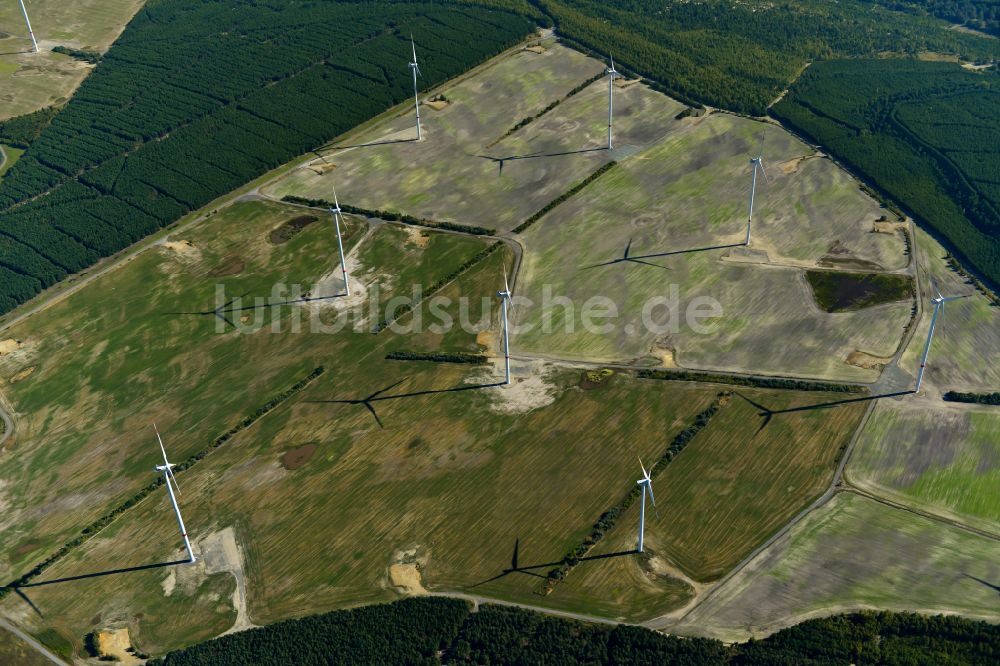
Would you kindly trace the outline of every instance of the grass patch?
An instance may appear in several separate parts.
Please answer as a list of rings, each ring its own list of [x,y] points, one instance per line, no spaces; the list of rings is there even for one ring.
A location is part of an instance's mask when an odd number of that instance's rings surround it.
[[[911,276],[879,273],[850,273],[826,271],[806,271],[806,278],[812,290],[813,296],[818,306],[826,312],[849,312],[882,304],[906,300],[914,297],[914,285]]]

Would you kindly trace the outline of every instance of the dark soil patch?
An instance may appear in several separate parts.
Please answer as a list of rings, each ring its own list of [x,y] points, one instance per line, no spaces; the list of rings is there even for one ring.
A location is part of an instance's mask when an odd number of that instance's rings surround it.
[[[847,273],[823,271],[807,271],[806,278],[812,290],[814,298],[819,307],[827,312],[838,312],[853,311],[882,304],[901,301],[913,298],[914,294],[913,280],[910,276],[889,274],[867,273]]]
[[[287,469],[292,470],[299,468],[311,459],[317,448],[316,444],[307,444],[287,451],[281,456],[280,461],[283,466]]]
[[[859,270],[867,270],[874,271],[883,270],[883,266],[875,262],[870,261],[853,257],[826,255],[820,259],[817,263],[820,267],[829,268],[839,268]]]
[[[237,275],[243,272],[245,268],[245,263],[242,258],[236,255],[231,255],[226,257],[215,267],[208,273],[208,277],[220,277]]]
[[[275,245],[279,245],[289,241],[292,238],[318,219],[315,215],[302,215],[293,218],[285,222],[281,225],[270,232],[269,237],[270,242]]]

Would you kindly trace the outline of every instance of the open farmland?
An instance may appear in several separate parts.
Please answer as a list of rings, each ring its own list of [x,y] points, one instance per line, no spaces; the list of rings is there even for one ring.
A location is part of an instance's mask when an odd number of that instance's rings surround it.
[[[234,525],[245,552],[251,614],[258,621],[394,595],[384,580],[396,551],[419,546],[428,584],[467,586],[493,575],[504,560],[483,557],[484,549],[506,554],[518,531],[545,558],[559,557],[610,501],[632,487],[632,455],[656,456],[668,438],[712,397],[715,390],[626,381],[604,393],[573,389],[579,375],[543,370],[504,393],[496,389],[425,395],[419,393],[496,381],[494,371],[383,361],[384,351],[410,339],[347,330],[335,336],[281,333],[211,335],[213,318],[161,319],[164,301],[183,300],[193,286],[208,286],[205,273],[239,255],[245,272],[227,278],[234,292],[259,290],[239,277],[314,280],[331,254],[329,224],[312,223],[283,246],[270,246],[271,231],[302,209],[248,202],[234,206],[162,250],[146,254],[120,270],[116,282],[127,294],[133,279],[148,285],[156,273],[170,275],[175,294],[155,297],[143,310],[139,301],[130,302],[131,326],[126,326],[119,301],[106,299],[81,308],[82,298],[105,296],[99,282],[46,313],[48,321],[87,315],[89,339],[108,336],[108,345],[62,341],[62,366],[73,359],[104,358],[118,373],[141,376],[158,387],[150,405],[147,391],[125,381],[128,396],[99,395],[98,369],[78,360],[89,399],[105,406],[94,415],[105,428],[78,419],[71,428],[60,415],[45,420],[62,428],[47,431],[51,452],[79,450],[73,432],[94,432],[83,451],[108,460],[107,441],[130,468],[103,471],[103,494],[77,476],[60,483],[65,492],[100,503],[130,492],[121,484],[148,478],[155,452],[147,421],[157,419],[174,459],[182,460],[228,426],[225,414],[249,413],[254,408],[231,399],[263,401],[322,363],[329,369],[305,394],[182,476],[184,507],[200,550],[209,549],[208,534]],[[154,570],[25,589],[25,593],[49,616],[58,618],[64,637],[77,643],[99,611],[114,620],[125,607],[137,640],[151,649],[169,648],[180,634],[194,641],[231,621],[231,586],[225,588],[206,562],[205,569]],[[176,537],[160,491],[44,575],[50,579],[171,560]],[[429,276],[447,269],[450,250],[483,243],[440,233],[427,240],[393,227],[378,227],[352,254],[357,281],[403,290],[405,276],[370,268],[373,261]],[[363,406],[309,403],[373,391],[405,379],[391,394],[414,393],[413,397],[376,403],[383,430]],[[51,512],[30,527],[56,533],[57,518],[79,527],[81,513],[63,514],[31,484],[5,490]],[[132,353],[127,370],[114,360],[142,341],[161,354],[175,338],[190,349],[159,375],[154,356]],[[9,388],[7,397],[19,410],[50,381],[45,365]],[[194,392],[214,420],[214,428],[196,420],[196,411],[178,417],[175,395]],[[509,494],[531,469],[550,481],[536,486],[542,496]],[[310,458],[289,470],[281,461],[287,452],[311,444],[316,446]],[[16,445],[6,461],[24,466],[40,452]],[[21,550],[25,562],[35,561],[54,544],[45,541]],[[12,595],[6,601],[25,622],[34,623],[30,608]],[[240,391],[223,404],[222,386],[266,386],[266,391]],[[611,417],[612,404],[626,404],[639,421],[626,427],[623,414]],[[208,369],[213,380],[192,389],[193,368]],[[534,587],[511,579],[512,594],[532,599]],[[603,429],[615,418],[621,427],[611,445]],[[100,472],[102,467],[69,459],[68,467]],[[20,340],[39,340],[36,329],[17,329]],[[552,447],[535,446],[542,431],[551,432]],[[78,387],[67,387],[60,401],[85,393]],[[499,260],[480,269],[498,278]],[[276,377],[270,363],[281,362],[288,372]],[[141,410],[129,402],[129,395],[147,401]],[[122,323],[122,330],[112,337],[107,323]],[[608,447],[620,449],[609,469]],[[101,608],[87,606],[98,597],[109,603]],[[571,478],[590,479],[572,490]],[[294,256],[304,261],[301,267],[288,266]],[[25,427],[22,439],[40,429]],[[578,442],[568,450],[557,442]],[[61,461],[46,459],[50,470]]]
[[[764,417],[747,399],[774,411],[831,402],[843,397],[835,394],[779,391],[739,390],[710,424],[659,477],[660,516],[649,523],[649,546],[698,582],[719,578],[829,486],[837,463],[865,409],[864,403],[775,415],[764,425]]]
[[[982,295],[947,305],[924,393],[873,404],[868,397],[907,381],[929,317],[908,338],[914,284],[926,298],[932,276],[949,292],[969,289],[924,234],[909,248],[910,223],[882,218],[886,211],[831,161],[775,125],[710,110],[704,116],[634,80],[616,82],[615,149],[605,150],[607,87],[601,64],[543,34],[468,72],[466,67],[527,35],[523,17],[481,8],[402,4],[429,74],[421,93],[424,140],[415,141],[411,106],[401,105],[323,146],[317,144],[408,95],[408,72],[385,65],[409,57],[409,42],[383,2],[365,20],[373,34],[328,59],[329,39],[308,42],[305,70],[267,61],[279,78],[257,91],[263,69],[231,83],[234,99],[122,154],[59,153],[58,134],[42,134],[9,174],[39,173],[38,150],[65,157],[57,186],[0,184],[0,197],[50,197],[15,206],[19,232],[33,231],[31,212],[70,204],[94,216],[98,200],[149,206],[148,231],[192,210],[183,225],[7,329],[0,339],[0,409],[14,418],[13,435],[0,441],[0,581],[21,580],[0,592],[0,612],[51,646],[80,657],[88,631],[127,628],[136,648],[155,654],[258,624],[413,594],[465,595],[726,638],[771,631],[804,616],[859,606],[955,611],[997,619],[998,542],[859,495],[864,491],[988,529],[996,528],[996,409],[938,404],[945,388],[1000,388],[991,355],[970,359],[969,338],[997,350],[997,310]],[[162,480],[152,422],[158,425],[180,481],[180,504],[199,562],[187,567]],[[312,32],[308,18],[333,6],[355,17],[354,5],[301,3],[259,29],[276,40]],[[706,297],[722,306],[701,331],[680,321],[677,330],[643,308],[664,297],[676,316]],[[512,385],[504,387],[498,293],[508,274],[514,291]],[[307,202],[333,197],[352,209],[342,225],[352,294],[345,298],[330,213]],[[639,518],[636,458],[653,467],[657,506],[646,512],[645,553],[634,553]],[[564,328],[595,295],[617,306],[610,329]],[[743,248],[751,156],[763,149],[768,178],[758,179],[753,244]],[[471,30],[465,23],[490,26],[496,40],[451,55],[441,34]],[[645,379],[637,366],[716,370],[715,383]],[[187,189],[181,155],[220,177],[203,190]],[[810,379],[876,383],[870,392],[802,389]],[[194,151],[215,129],[259,122],[254,131]],[[343,85],[358,95],[349,113],[317,111]],[[95,242],[119,242],[94,233],[74,261],[101,256]],[[833,478],[856,434],[849,479]],[[225,2],[199,6],[212,20],[224,21]],[[302,150],[308,151],[265,178],[245,182]],[[776,540],[728,579],[726,575],[772,537]],[[143,29],[155,33],[152,17],[128,41],[138,53]],[[346,25],[323,13],[326,37]],[[570,308],[545,303],[547,292],[571,302]],[[184,80],[181,54],[173,53],[176,80]],[[242,188],[198,210],[235,182]],[[180,0],[162,0],[154,10],[178,9]],[[72,115],[49,127],[76,127]]]
[[[412,109],[352,139],[352,146],[334,147],[320,151],[325,156],[301,167],[262,191],[277,198],[289,194],[311,198],[328,198],[334,185],[344,202],[367,208],[387,208],[420,217],[510,230],[606,162],[650,144],[677,122],[672,119],[684,106],[635,83],[616,85],[616,151],[606,151],[607,84],[604,78],[567,98],[568,94],[602,72],[603,64],[547,39],[542,53],[526,49],[491,63],[486,70],[435,90],[430,99],[443,95],[448,104],[439,110],[424,102],[422,113],[424,140],[416,143]],[[533,118],[557,101],[559,105],[505,137],[520,121]]]
[[[928,395],[938,396],[948,390],[971,391],[1000,391],[1000,309],[963,277],[948,266],[945,250],[925,232],[918,231],[916,238],[921,277],[920,288],[925,300],[922,305],[925,313],[915,331],[913,340],[901,357],[900,364],[907,372],[915,373],[928,331],[932,306],[927,301],[934,294],[932,278],[944,295],[964,295],[969,297],[946,303],[935,333],[932,350],[925,376],[925,385]]]
[[[62,639],[79,647],[82,635],[98,626],[126,623],[139,647],[156,652],[218,633],[240,617],[259,622],[396,596],[396,588],[466,591],[560,608],[588,608],[612,616],[636,616],[646,598],[659,613],[686,604],[692,592],[682,574],[658,573],[644,584],[644,595],[625,594],[602,560],[580,567],[548,597],[537,597],[539,578],[516,573],[476,586],[506,569],[518,539],[521,565],[558,561],[590,528],[599,515],[633,488],[636,456],[655,461],[670,441],[718,394],[719,387],[636,380],[624,374],[584,391],[579,372],[541,364],[518,364],[511,389],[488,387],[499,378],[497,366],[469,367],[383,360],[392,349],[476,349],[475,333],[420,336],[344,328],[333,335],[290,331],[291,312],[249,312],[234,322],[244,330],[217,335],[215,317],[166,313],[211,308],[219,280],[231,294],[264,295],[275,281],[303,284],[314,295],[337,292],[339,275],[331,266],[335,240],[325,215],[285,240],[289,223],[313,211],[272,203],[238,203],[117,270],[112,288],[105,277],[9,332],[22,345],[2,358],[6,398],[19,418],[19,431],[4,458],[5,477],[22,479],[4,486],[6,548],[18,556],[5,564],[8,578],[24,571],[93,519],[149,482],[156,451],[148,422],[157,420],[174,460],[185,460],[250,412],[321,365],[327,372],[179,477],[188,526],[204,559],[196,567],[146,569],[23,589]],[[347,234],[354,288],[394,295],[408,294],[412,280],[430,284],[488,244],[479,239],[349,219]],[[177,534],[161,487],[38,578],[39,582],[176,560]],[[739,488],[791,486],[791,476],[821,479],[835,445],[822,434],[786,470],[785,426],[776,419],[767,432],[772,443],[749,467],[754,479],[743,478],[744,459],[712,487],[733,489],[731,518],[739,523],[744,503],[752,509],[745,534],[724,540],[731,553],[746,552],[788,509],[768,518],[762,504],[748,501]],[[492,311],[505,253],[495,252],[440,293],[487,296]],[[9,594],[3,606],[20,623],[38,630],[43,621],[22,598]],[[384,400],[372,403],[379,420],[361,404],[316,402],[359,398],[384,388]],[[634,539],[635,516],[630,510],[612,531],[613,539]],[[310,306],[327,325],[342,306]],[[804,506],[815,486],[805,480],[792,494]],[[732,434],[747,415],[732,402],[735,420],[722,428]],[[605,562],[611,572],[633,566],[627,556]],[[699,457],[697,441],[674,464]],[[677,512],[700,512],[703,495],[688,510],[673,499]],[[599,576],[601,583],[577,585],[576,576]],[[76,385],[55,368],[75,367]],[[245,592],[233,584],[233,571],[245,581]]]
[[[884,402],[880,404],[864,430],[848,466],[848,479],[865,490],[996,533],[1000,533],[1000,411],[995,407],[978,407],[948,403],[928,405],[926,400],[910,400],[903,402]]]
[[[842,493],[797,525],[674,627],[671,631],[719,637],[729,641],[767,634],[806,618],[856,608],[872,608],[959,613],[996,622],[999,618],[996,587],[1000,578],[1000,542],[901,511],[850,493]]]
[[[704,119],[680,121],[691,125],[625,161],[540,220],[526,232],[521,295],[530,300],[517,314],[515,348],[533,353],[657,363],[666,352],[681,367],[802,375],[871,382],[876,372],[845,363],[856,350],[881,358],[894,354],[911,309],[908,303],[890,304],[848,313],[828,314],[817,307],[799,266],[830,266],[898,270],[906,266],[901,235],[871,233],[880,208],[825,159],[810,156],[808,148],[768,125],[716,113]],[[719,247],[743,242],[749,181],[748,157],[760,144],[760,132],[765,132],[772,183],[759,183],[756,230],[748,263],[743,248]],[[620,316],[607,331],[583,328],[579,311],[572,314],[544,295],[546,290],[581,304],[591,297],[611,298]],[[681,320],[684,311],[707,296],[722,305],[722,317],[701,321],[708,329],[703,334]],[[661,310],[643,310],[654,298],[670,295],[674,284],[680,301],[673,322]],[[594,266],[618,258],[631,241],[631,253],[659,266],[628,263]],[[647,315],[659,330],[645,325]]]
[[[18,2],[7,2],[0,6],[0,25],[5,29],[0,35],[0,120],[32,112],[47,106],[64,104],[94,67],[69,56],[52,52],[53,47],[59,46],[104,53],[142,4],[142,0],[35,0],[26,3],[40,53],[31,53],[31,43]]]
[[[525,49],[491,64],[487,70],[433,92],[449,101],[442,110],[424,109],[425,140],[416,143],[410,114],[388,121],[263,188],[265,195],[328,198],[335,185],[343,201],[365,208],[381,208],[432,219],[510,230],[613,157],[619,164],[543,217],[521,235],[525,249],[518,294],[531,300],[517,307],[514,349],[536,355],[659,365],[665,356],[684,367],[800,375],[854,381],[874,381],[878,371],[847,363],[850,356],[892,357],[912,309],[907,301],[831,315],[818,309],[801,267],[910,271],[902,234],[890,227],[885,234],[872,231],[883,210],[830,162],[776,127],[724,114],[676,120],[679,105],[639,84],[617,85],[616,150],[583,150],[601,147],[607,88],[597,82],[565,100],[564,93],[599,71],[599,64],[549,41],[543,54]],[[670,329],[669,322],[653,320],[667,332],[652,332],[643,324],[643,305],[670,292],[671,283],[679,286],[682,308],[698,297],[715,298],[725,315],[709,322],[709,334]],[[613,299],[620,317],[608,332],[587,330],[557,306],[542,308],[546,291],[582,303],[594,295]],[[688,252],[742,241],[749,184],[748,157],[759,147],[763,132],[771,182],[760,184],[753,249],[727,248]],[[669,269],[624,264],[582,269],[620,256],[631,240],[633,256],[677,252],[676,256],[649,258]],[[561,98],[561,104],[496,143],[513,125],[512,117],[531,117]],[[508,98],[517,107],[513,115],[506,111]]]

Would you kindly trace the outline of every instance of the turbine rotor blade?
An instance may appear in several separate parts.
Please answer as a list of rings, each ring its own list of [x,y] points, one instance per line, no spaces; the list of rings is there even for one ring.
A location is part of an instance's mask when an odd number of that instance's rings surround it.
[[[154,430],[156,434],[164,461],[164,464],[168,470],[170,465],[165,452],[165,448],[161,437],[154,422],[153,424]]]

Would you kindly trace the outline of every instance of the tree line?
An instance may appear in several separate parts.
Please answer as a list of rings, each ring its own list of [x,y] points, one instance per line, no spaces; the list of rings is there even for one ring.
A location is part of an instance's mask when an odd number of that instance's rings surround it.
[[[636,372],[638,378],[672,381],[691,381],[775,389],[781,389],[801,391],[814,391],[852,393],[865,393],[869,390],[862,385],[772,377],[763,377],[721,374],[701,371],[656,369],[641,369]]]
[[[670,636],[636,626],[586,624],[515,607],[484,604],[474,613],[466,601],[437,597],[421,597],[312,616],[243,631],[174,652],[148,662],[149,666],[209,666],[278,665],[319,666],[370,664],[418,664],[518,666],[545,664],[549,666],[658,665],[685,666],[824,666],[905,664],[915,666],[995,664],[1000,657],[1000,626],[953,616],[865,611],[809,620],[762,639],[729,645],[713,639]]]

